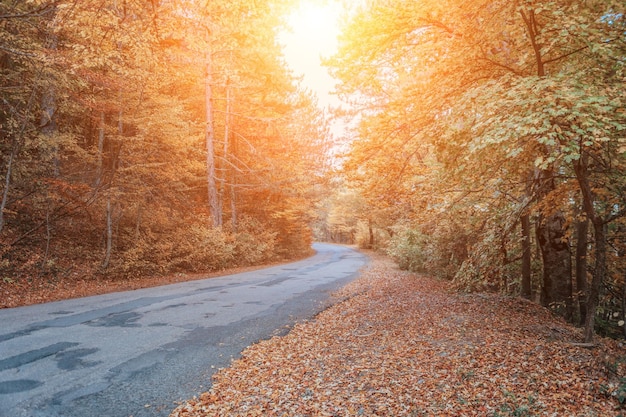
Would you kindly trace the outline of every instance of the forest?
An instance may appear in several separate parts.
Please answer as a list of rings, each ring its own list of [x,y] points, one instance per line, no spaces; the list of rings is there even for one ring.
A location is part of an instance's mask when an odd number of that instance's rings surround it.
[[[10,289],[17,280],[71,280],[73,276],[124,277],[211,270],[296,258],[308,254],[313,239],[353,244],[389,253],[402,268],[428,273],[453,282],[458,291],[492,291],[533,300],[585,329],[585,340],[591,341],[595,332],[620,338],[626,335],[626,25],[623,1],[450,0],[346,1],[338,52],[323,61],[337,81],[336,93],[344,104],[332,116],[345,122],[344,153],[338,157],[327,114],[286,65],[277,37],[295,0],[5,0],[0,3],[0,286]]]
[[[595,327],[605,335],[623,337],[626,306],[626,75],[626,24],[623,1],[448,0],[416,1],[370,1],[356,12],[341,34],[339,53],[325,62],[339,81],[336,92],[351,106],[338,115],[358,120],[352,131],[352,147],[345,159],[345,178],[329,213],[328,221],[338,232],[355,237],[362,246],[384,247],[404,268],[431,273],[452,281],[460,291],[495,291],[528,298],[544,305],[571,322],[583,325],[586,341],[591,341]]]
[[[70,279],[73,274],[104,276],[135,276],[186,271],[208,271],[232,266],[256,264],[309,254],[312,235],[308,225],[328,169],[326,124],[313,96],[299,87],[284,63],[276,35],[289,2],[270,1],[210,1],[77,0],[5,1],[0,3],[1,136],[2,194],[0,205],[1,274],[5,283],[42,276],[52,280]]]

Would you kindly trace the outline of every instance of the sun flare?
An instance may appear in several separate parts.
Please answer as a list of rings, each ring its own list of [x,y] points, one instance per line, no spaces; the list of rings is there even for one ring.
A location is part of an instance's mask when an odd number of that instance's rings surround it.
[[[330,77],[326,69],[321,67],[321,58],[331,57],[337,50],[337,40],[340,30],[341,3],[334,1],[303,0],[298,8],[288,17],[287,22],[291,29],[281,35],[281,41],[284,45],[285,58],[292,69],[299,75],[303,75],[305,84],[316,92],[319,98],[324,102],[332,100],[327,93],[333,88],[334,82]]]
[[[314,39],[319,37],[326,38],[335,38],[339,31],[338,26],[337,11],[337,7],[330,4],[323,5],[312,2],[304,2],[298,10],[290,16],[289,23],[294,32],[301,33],[306,36]]]

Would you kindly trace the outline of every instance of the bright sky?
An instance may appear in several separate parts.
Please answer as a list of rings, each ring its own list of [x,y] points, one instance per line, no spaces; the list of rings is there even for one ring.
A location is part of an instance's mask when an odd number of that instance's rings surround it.
[[[279,40],[284,45],[284,52],[287,62],[297,75],[304,75],[303,86],[312,90],[319,97],[319,105],[324,108],[330,105],[338,105],[339,101],[336,97],[329,94],[334,88],[335,82],[325,68],[321,66],[321,57],[327,58],[336,52],[339,21],[341,6],[338,1],[302,0],[299,9],[290,16],[289,22],[293,29],[293,32],[282,33]]]

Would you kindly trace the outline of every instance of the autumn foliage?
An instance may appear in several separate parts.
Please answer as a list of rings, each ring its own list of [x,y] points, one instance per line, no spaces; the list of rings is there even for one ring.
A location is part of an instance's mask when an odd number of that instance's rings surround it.
[[[336,90],[349,106],[337,113],[351,121],[349,135],[352,144],[344,162],[344,181],[336,194],[358,196],[360,209],[351,212],[347,200],[330,201],[330,213],[355,213],[350,217],[328,217],[336,231],[348,229],[362,246],[386,249],[405,267],[452,279],[458,289],[469,291],[495,291],[527,297],[586,327],[586,338],[590,342],[595,326],[605,334],[624,335],[626,288],[625,192],[626,176],[626,99],[624,95],[626,39],[623,2],[607,1],[429,1],[372,1],[355,8],[342,33],[339,52],[326,63],[340,81]]]
[[[171,413],[172,417],[229,416],[552,416],[619,416],[625,402],[623,347],[618,342],[606,339],[594,350],[575,343],[581,336],[580,332],[538,305],[522,299],[492,294],[461,294],[450,291],[449,284],[427,277],[397,270],[389,260],[377,259],[360,277],[337,294],[342,301],[308,322],[297,324],[287,336],[273,338],[249,347],[228,367],[215,374],[211,390],[181,405]]]
[[[0,154],[2,159],[0,198],[0,286],[8,293],[29,283],[68,281],[85,278],[125,278],[167,273],[206,271],[291,258],[308,253],[312,237],[309,224],[317,193],[314,188],[325,176],[326,123],[310,94],[302,91],[284,63],[276,37],[289,3],[280,1],[246,2],[44,1],[4,2],[0,5]]]

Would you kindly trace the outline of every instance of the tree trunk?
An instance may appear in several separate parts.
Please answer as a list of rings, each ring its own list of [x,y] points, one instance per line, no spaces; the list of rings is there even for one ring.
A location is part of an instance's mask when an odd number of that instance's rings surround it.
[[[231,214],[231,224],[233,232],[237,232],[238,217],[237,214],[237,196],[234,182],[236,181],[237,177],[236,172],[233,171],[232,175],[231,180],[234,183],[230,185],[230,192]]]
[[[522,265],[521,296],[527,299],[531,299],[532,295],[531,293],[532,289],[531,284],[532,280],[531,259],[530,220],[530,216],[528,214],[521,216],[522,242]]]
[[[11,183],[12,172],[13,168],[13,164],[17,154],[18,148],[17,139],[13,144],[10,156],[7,164],[5,176],[5,180],[4,189],[2,195],[2,199],[0,203],[0,232],[2,231],[5,224],[4,212],[8,202],[8,198],[9,190]]]
[[[622,292],[622,320],[626,323],[626,273],[625,271],[623,279]],[[626,338],[626,324],[621,327],[622,328],[624,337]],[[624,256],[623,254],[620,256]]]
[[[539,40],[540,38],[540,30],[536,18],[534,10],[531,9],[527,12],[519,10],[526,27],[534,54],[537,67],[537,75],[541,76],[545,76],[545,66],[542,55],[542,46]]]
[[[570,322],[573,315],[572,259],[566,226],[567,222],[565,216],[560,210],[545,215],[541,214],[537,222],[536,231],[543,267],[543,286],[541,294],[541,305],[555,309],[561,313]],[[538,200],[545,199],[556,188],[553,170],[536,170],[535,179],[538,187],[536,193]]]
[[[46,209],[46,242],[44,255],[41,266],[42,271],[45,267],[50,253],[50,245],[52,237],[52,228],[50,219],[50,215],[51,211],[50,202],[48,202]]]
[[[212,75],[212,56],[210,48],[207,53],[207,57],[205,83],[205,120],[206,124],[205,129],[206,155],[207,177],[208,202],[210,215],[212,220],[213,226],[218,227],[222,226],[222,217],[219,203],[217,186],[215,175],[215,139],[213,114]]]
[[[55,92],[54,82],[51,78],[48,85],[41,98],[41,107],[40,126],[41,132],[51,144],[53,168],[53,176],[58,178],[60,170],[60,163],[58,153],[58,144],[54,136],[57,130],[55,114],[57,109],[56,90]],[[57,49],[58,42],[58,38],[55,34],[50,34],[46,42],[46,49],[53,51]]]
[[[542,304],[547,307],[556,308],[563,311],[563,315],[567,320],[571,320],[573,307],[572,302],[572,267],[570,250],[565,228],[566,220],[562,212],[558,211],[544,218],[540,218],[537,233],[543,264],[543,277]]]
[[[584,332],[585,342],[592,343],[595,330],[595,321],[596,311],[599,304],[600,294],[600,290],[605,278],[606,272],[606,248],[607,244],[606,229],[606,223],[596,211],[595,205],[596,201],[590,182],[588,170],[588,153],[582,152],[579,160],[574,163],[574,169],[583,199],[583,206],[587,217],[593,225],[595,245],[594,250],[595,262],[592,280],[587,292],[585,325]]]
[[[2,199],[0,203],[0,232],[2,232],[6,221],[4,215],[4,213],[8,203],[9,190],[11,185],[11,178],[12,178],[15,161],[19,153],[21,145],[22,137],[27,127],[30,113],[34,104],[36,89],[33,88],[30,95],[23,114],[18,133],[13,138],[11,146],[11,152],[8,159],[6,169],[4,185],[4,189],[2,193]],[[17,118],[17,113],[13,113]]]
[[[137,213],[135,225],[135,242],[138,243],[141,235],[141,226],[142,218],[143,206],[140,202],[137,209]]]
[[[100,186],[102,182],[103,172],[103,154],[104,150],[105,130],[105,115],[103,110],[100,113],[98,131],[98,137],[97,160],[95,184],[96,187]]]
[[[605,225],[597,217],[597,221],[593,221],[594,234],[595,238],[595,263],[592,281],[588,290],[587,303],[587,312],[585,321],[584,336],[586,343],[592,343],[595,330],[595,313],[599,304],[600,294],[600,290],[606,274],[606,234]]]
[[[60,163],[58,153],[58,145],[54,136],[56,132],[56,124],[54,114],[56,111],[56,101],[55,94],[52,88],[44,94],[41,105],[42,107],[42,112],[40,120],[40,125],[41,131],[48,141],[51,142],[53,170],[53,176],[58,177],[60,173]]]
[[[577,239],[576,252],[576,260],[575,271],[576,277],[577,295],[579,307],[580,319],[579,323],[582,325],[586,322],[587,308],[586,300],[585,299],[587,295],[587,255],[589,220],[586,218],[577,222],[576,227],[576,235]]]
[[[544,218],[540,218],[537,228],[537,235],[543,263],[543,276],[542,305],[547,306],[563,305],[566,319],[571,320],[573,311],[572,296],[572,271],[571,256],[565,228],[565,216],[559,211]],[[525,25],[534,55],[537,67],[537,76],[542,77],[546,76],[545,64],[543,60],[543,51],[541,28],[536,19],[535,10],[526,10],[520,9],[520,14]],[[552,173],[548,170],[540,170],[538,177],[540,186],[537,198],[542,198],[549,194],[554,188],[554,181]],[[547,147],[544,154],[549,154]]]
[[[235,189],[236,173],[233,167],[230,155],[234,154],[235,150],[234,141],[234,137],[231,139],[232,105],[233,99],[232,94],[232,90],[229,79],[226,80],[226,107],[223,155],[224,161],[223,178],[221,183],[222,193],[224,195],[226,187],[226,179],[228,178],[230,182],[229,186],[231,217],[231,225],[234,232],[236,232],[237,224],[237,219],[236,196]]]
[[[509,258],[507,244],[508,235],[504,232],[506,231],[502,227],[498,233],[499,237],[499,244],[500,248],[501,260],[500,273],[502,285],[500,292],[509,295],[509,277],[506,268],[509,263]]]
[[[111,200],[110,196],[107,196],[106,209],[106,240],[105,257],[102,266],[102,268],[106,270],[109,266],[111,257],[112,249],[112,238],[113,234],[112,225],[113,227],[112,214]]]

